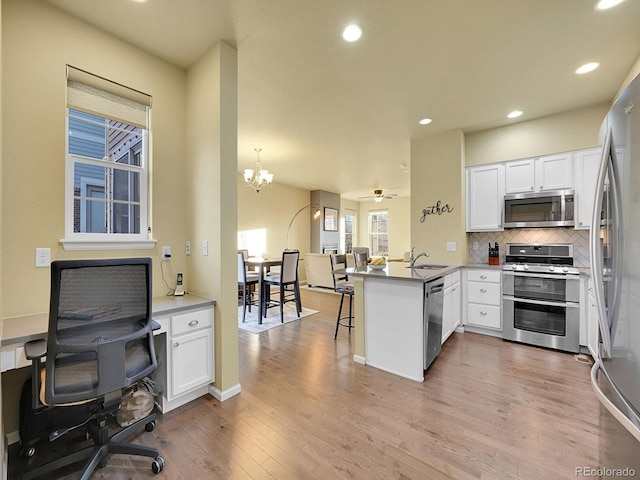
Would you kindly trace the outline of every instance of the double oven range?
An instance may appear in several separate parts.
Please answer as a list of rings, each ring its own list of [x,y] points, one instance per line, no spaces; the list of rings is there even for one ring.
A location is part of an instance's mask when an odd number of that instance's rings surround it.
[[[580,301],[580,289],[579,270],[573,266],[573,244],[506,244],[506,263],[503,269],[503,338],[509,340],[576,353],[579,351]]]

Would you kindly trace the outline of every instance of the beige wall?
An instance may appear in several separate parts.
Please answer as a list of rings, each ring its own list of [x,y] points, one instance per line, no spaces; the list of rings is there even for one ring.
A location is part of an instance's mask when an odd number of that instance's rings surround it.
[[[411,246],[415,246],[415,253],[426,251],[430,256],[428,261],[433,263],[456,264],[466,263],[467,257],[467,238],[465,232],[465,209],[464,156],[465,148],[463,131],[455,130],[436,135],[411,141]],[[456,242],[456,251],[447,251],[447,242]],[[434,211],[433,215],[425,215],[421,222],[422,213],[425,209]],[[441,202],[440,213],[437,212],[437,201]],[[444,209],[445,204],[449,206],[450,212]]]
[[[0,462],[0,476],[5,479],[7,475],[3,473],[7,463],[7,453],[4,447],[4,425],[2,411],[3,413],[3,394],[2,383],[0,380]],[[2,207],[3,203],[2,198],[3,169],[2,164],[3,147],[2,136],[2,115],[0,115],[0,252],[2,252],[2,233],[3,229],[2,218]],[[2,30],[0,27],[0,65],[2,65]],[[0,294],[0,319],[3,318],[2,294]],[[2,23],[2,4],[0,1],[0,26]],[[2,96],[0,92],[0,112],[2,112]],[[0,275],[0,293],[2,291],[2,276]],[[0,320],[0,338],[2,337],[2,323]],[[2,258],[0,254],[0,271],[2,271]],[[2,70],[0,66],[0,79],[2,78]],[[3,82],[0,80],[0,86]],[[0,367],[2,362],[0,358]]]
[[[175,282],[175,272],[187,272],[183,245],[185,240],[184,135],[185,75],[183,71],[124,43],[44,3],[30,0],[3,0],[2,112],[3,146],[2,270],[3,288],[1,294],[4,317],[48,311],[50,269],[34,267],[35,247],[51,248],[52,259],[101,257],[152,256],[154,261],[154,295],[166,293],[159,266],[161,245],[173,246],[173,259],[165,265],[169,283]],[[154,250],[69,252],[57,242],[65,236],[65,162],[66,64],[70,64],[147,93],[153,97],[151,150],[152,156],[151,196],[153,205],[152,236],[159,242]]]
[[[384,210],[388,211],[389,219],[389,258],[402,258],[404,252],[409,251],[411,247],[411,224],[410,219],[411,205],[411,201],[410,197],[397,197],[397,198],[385,200],[379,203],[372,201],[360,202],[359,207],[358,222],[358,242],[354,242],[354,246],[369,246],[368,218],[369,212]]]
[[[256,255],[267,253],[271,256],[279,257],[286,246],[288,226],[296,212],[310,203],[310,194],[309,190],[299,188],[274,182],[272,186],[263,189],[257,194],[253,188],[245,187],[242,175],[237,173],[238,231],[266,229],[266,252],[249,252]],[[321,222],[321,218],[312,221],[312,208],[305,208],[293,221],[289,235],[289,249],[298,249],[301,253],[301,261],[299,267],[299,277],[302,282],[306,281],[303,259],[304,253],[310,252],[310,221]]]
[[[465,144],[466,166],[485,164],[588,148],[597,146],[599,128],[610,107],[610,102],[592,106],[538,119],[516,123],[512,125],[474,133],[470,133],[465,136]]]
[[[616,99],[636,76],[640,75],[640,56],[634,64],[620,87],[615,97]]]
[[[186,123],[187,127],[186,158],[186,180],[189,187],[185,192],[186,209],[182,213],[187,220],[186,235],[192,246],[187,262],[189,277],[187,287],[191,291],[216,300],[215,313],[215,386],[221,393],[238,385],[237,278],[236,241],[237,219],[237,195],[235,179],[237,168],[237,51],[222,41],[217,43],[196,65],[189,69],[187,79]],[[203,244],[208,241],[208,255],[204,255]]]

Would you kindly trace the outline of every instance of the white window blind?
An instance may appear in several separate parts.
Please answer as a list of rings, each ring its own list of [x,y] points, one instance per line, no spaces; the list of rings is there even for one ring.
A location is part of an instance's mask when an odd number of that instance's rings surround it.
[[[151,106],[151,96],[71,66],[67,65],[67,104],[68,108],[108,118],[113,120],[147,129],[149,128],[149,110]]]

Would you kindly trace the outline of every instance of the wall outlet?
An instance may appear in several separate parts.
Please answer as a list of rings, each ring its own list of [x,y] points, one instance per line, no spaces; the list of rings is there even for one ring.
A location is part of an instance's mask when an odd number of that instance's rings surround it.
[[[457,249],[457,242],[447,242],[447,251],[456,251]]]
[[[472,247],[473,251],[477,251],[479,248],[479,246],[478,242],[473,242]]]
[[[170,260],[172,255],[171,252],[171,246],[163,246],[162,249],[162,260],[164,261],[168,261]]]
[[[51,253],[50,248],[36,248],[35,259],[35,266],[38,268],[42,268],[49,267],[51,262]]]
[[[208,256],[208,241],[206,240],[202,242],[202,252],[203,256]]]
[[[191,253],[191,243],[190,241],[186,241],[185,246],[185,251],[186,255],[190,255]]]

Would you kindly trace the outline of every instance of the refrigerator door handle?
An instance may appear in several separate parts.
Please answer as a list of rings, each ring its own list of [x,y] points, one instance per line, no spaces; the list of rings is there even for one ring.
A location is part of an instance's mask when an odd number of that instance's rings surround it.
[[[640,425],[638,422],[638,418],[633,414],[633,410],[626,400],[619,394],[613,385],[612,386],[627,411],[634,417],[630,418],[617,408],[600,388],[597,382],[597,373],[602,367],[602,360],[598,359],[594,364],[591,370],[591,382],[593,390],[601,403],[622,425],[630,434],[640,442]]]
[[[602,252],[600,246],[600,241],[601,213],[603,202],[603,197],[611,142],[612,130],[607,133],[603,147],[601,163],[598,176],[590,234],[591,273],[594,286],[594,295],[596,300],[598,315],[598,321],[600,329],[602,342],[605,355],[609,356],[611,352],[611,342],[604,297],[603,284],[603,265]]]

